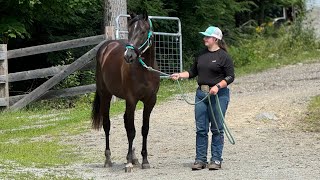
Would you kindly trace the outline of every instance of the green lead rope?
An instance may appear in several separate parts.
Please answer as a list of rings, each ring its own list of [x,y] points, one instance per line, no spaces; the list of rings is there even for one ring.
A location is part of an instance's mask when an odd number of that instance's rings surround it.
[[[221,117],[222,122],[225,133],[230,143],[234,145],[235,143],[235,141],[225,121],[225,119],[222,112],[219,99],[218,94],[215,95],[216,103],[216,107],[218,110]],[[196,103],[192,103],[187,100],[184,92],[183,91],[179,82],[179,80],[177,80],[178,86],[180,90],[182,96],[185,101],[186,102],[190,105],[196,105],[202,102],[208,98],[210,110],[216,126],[219,133],[220,135],[220,131],[217,124],[217,121],[214,115],[213,108],[212,106],[210,96],[211,96],[208,92],[207,94],[204,98]]]
[[[187,100],[185,94],[182,89],[180,83],[178,79],[177,82],[181,94],[185,102],[189,104],[190,105],[196,105],[202,102],[208,98],[210,110],[213,118],[214,118],[214,122],[216,126],[219,133],[220,135],[220,131],[217,125],[217,121],[215,118],[212,105],[211,102],[210,95],[208,92],[207,94],[204,98],[196,103],[192,103]],[[225,121],[225,119],[222,112],[218,95],[216,93],[215,97],[216,101],[216,107],[218,110],[221,117],[222,122],[225,133],[230,143],[233,145],[235,144],[235,141]],[[149,71],[157,72],[163,75],[164,75],[165,78],[169,78],[170,76],[170,75],[154,69],[151,67],[146,65],[140,57],[139,60],[140,64],[144,67]]]
[[[222,118],[221,118],[224,130],[225,130],[225,133],[230,143],[234,145],[235,143],[235,141],[232,135],[231,134],[229,129],[226,124],[221,108],[219,99],[217,94],[215,95],[216,103],[216,107],[219,111],[219,113]],[[214,116],[213,110],[210,98],[210,94],[208,92],[209,104],[211,113],[214,119],[214,121],[217,128],[218,126],[216,120]],[[218,127],[217,129],[220,135],[220,131]]]

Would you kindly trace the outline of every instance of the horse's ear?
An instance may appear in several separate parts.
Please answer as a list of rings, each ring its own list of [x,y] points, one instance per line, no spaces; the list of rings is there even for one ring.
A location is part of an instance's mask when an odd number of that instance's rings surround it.
[[[129,14],[131,19],[132,19],[137,16],[136,15],[134,12],[130,12]]]
[[[144,20],[148,20],[148,14],[146,10],[144,10],[143,15]]]

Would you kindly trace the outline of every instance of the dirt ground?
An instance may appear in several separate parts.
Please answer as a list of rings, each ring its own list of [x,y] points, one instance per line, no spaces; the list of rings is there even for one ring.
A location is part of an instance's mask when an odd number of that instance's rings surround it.
[[[78,152],[90,158],[95,157],[96,161],[92,163],[77,164],[62,168],[50,169],[46,172],[56,172],[62,176],[66,175],[69,170],[77,172],[71,177],[78,177],[85,179],[221,179],[320,179],[320,134],[303,131],[304,125],[301,120],[306,115],[306,106],[311,97],[320,94],[320,63],[312,64],[297,64],[278,69],[273,69],[262,73],[236,78],[235,82],[230,85],[231,93],[231,99],[226,117],[226,122],[237,144],[231,145],[226,138],[223,159],[222,170],[212,171],[205,169],[198,171],[191,171],[191,165],[194,161],[195,153],[195,140],[194,107],[187,104],[179,95],[167,103],[157,104],[151,116],[148,146],[150,169],[145,170],[135,166],[132,173],[125,173],[124,169],[126,160],[127,146],[127,140],[123,122],[122,115],[112,118],[111,137],[110,142],[113,164],[112,168],[103,168],[105,140],[103,131],[92,131],[88,133],[68,138],[69,143],[79,145]],[[134,143],[140,163],[141,161],[141,117],[142,111],[140,110],[135,113],[137,134]],[[272,119],[260,119],[256,116],[267,113],[277,116]],[[193,99],[194,93],[188,95],[189,99]]]

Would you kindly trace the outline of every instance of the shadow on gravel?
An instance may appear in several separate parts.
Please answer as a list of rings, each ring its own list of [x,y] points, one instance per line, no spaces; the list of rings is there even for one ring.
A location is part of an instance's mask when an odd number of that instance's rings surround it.
[[[113,162],[112,167],[104,167],[104,164],[87,164],[83,166],[90,169],[104,169],[114,172],[123,171],[123,173],[125,169],[125,165],[124,163],[122,164],[118,163],[114,163]],[[140,163],[139,165],[134,165],[135,170],[137,167],[137,169],[141,168],[141,167]]]

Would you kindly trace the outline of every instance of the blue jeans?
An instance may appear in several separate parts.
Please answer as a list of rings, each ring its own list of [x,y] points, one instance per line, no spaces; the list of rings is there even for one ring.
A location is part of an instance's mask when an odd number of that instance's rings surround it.
[[[210,129],[212,133],[211,152],[211,157],[210,161],[222,161],[222,154],[224,143],[224,133],[222,121],[223,121],[219,112],[216,107],[216,99],[215,95],[211,95],[210,98],[215,118],[218,128],[217,128],[212,115],[209,104],[208,99],[196,105],[195,106],[196,133],[196,161],[201,161],[206,163],[207,161],[208,138],[209,126],[210,124]],[[223,88],[218,91],[218,95],[221,108],[224,117],[226,112],[230,98],[229,92],[229,88]],[[207,94],[198,88],[196,92],[195,101],[196,103],[202,100]]]

